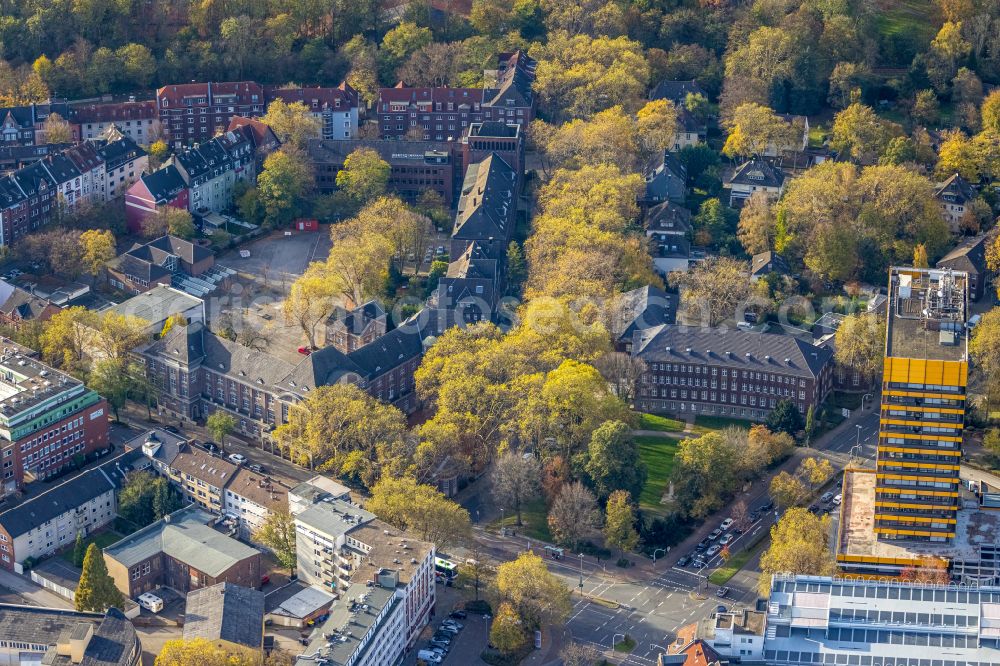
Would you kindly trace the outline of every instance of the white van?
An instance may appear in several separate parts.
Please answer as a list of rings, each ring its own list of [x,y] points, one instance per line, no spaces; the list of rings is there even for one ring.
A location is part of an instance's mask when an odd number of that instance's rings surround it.
[[[138,601],[141,606],[151,612],[156,613],[160,612],[163,608],[163,600],[151,593],[143,593],[138,597]]]
[[[418,660],[422,660],[428,663],[432,663],[437,664],[441,663],[442,659],[441,655],[436,652],[429,650],[423,649],[425,650],[419,650],[417,656]]]
[[[972,329],[980,322],[982,318],[982,314],[976,314],[969,318],[966,324],[967,328]]]

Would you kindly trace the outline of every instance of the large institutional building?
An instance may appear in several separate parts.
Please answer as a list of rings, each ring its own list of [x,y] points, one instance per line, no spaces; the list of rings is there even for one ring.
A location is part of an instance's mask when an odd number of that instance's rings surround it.
[[[991,493],[963,487],[959,476],[968,376],[968,274],[945,269],[892,268],[890,277],[879,439],[876,470],[854,469],[845,473],[837,558],[842,569],[857,573],[893,575],[930,557],[947,561],[953,578],[964,583],[993,584],[1000,582],[1000,515],[989,510],[994,498]]]

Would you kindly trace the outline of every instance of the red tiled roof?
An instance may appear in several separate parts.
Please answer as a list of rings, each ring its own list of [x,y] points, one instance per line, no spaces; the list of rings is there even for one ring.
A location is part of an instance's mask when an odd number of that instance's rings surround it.
[[[345,82],[334,88],[328,87],[282,88],[272,87],[267,89],[267,98],[269,102],[275,99],[280,99],[288,103],[299,101],[304,103],[308,106],[313,107],[316,100],[316,107],[321,108],[325,106],[334,106],[337,99],[350,106],[357,106],[358,98],[356,91]]]
[[[250,81],[240,82],[209,82],[168,85],[157,89],[157,100],[166,99],[175,104],[190,96],[207,96],[210,86],[212,95],[237,95],[241,97],[256,94],[262,104],[263,96],[263,89],[258,83]]]
[[[379,102],[422,102],[482,103],[483,99],[483,89],[472,88],[423,87],[411,88],[401,82],[392,88],[380,88]]]

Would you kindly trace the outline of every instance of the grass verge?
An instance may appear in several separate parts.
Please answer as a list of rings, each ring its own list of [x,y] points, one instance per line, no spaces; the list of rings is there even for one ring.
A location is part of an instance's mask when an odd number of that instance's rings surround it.
[[[643,430],[665,432],[682,432],[685,427],[685,423],[679,420],[655,414],[641,413],[639,429]]]
[[[547,508],[543,499],[539,498],[522,505],[522,525],[518,527],[516,515],[505,515],[502,521],[497,521],[492,525],[496,528],[503,526],[524,534],[532,538],[552,543],[553,539],[547,521]]]
[[[708,577],[709,582],[716,585],[723,585],[727,582],[737,573],[753,558],[761,552],[766,544],[766,540],[762,539],[754,545],[735,554],[722,566],[713,571]]]
[[[85,539],[85,551],[91,543],[95,543],[100,550],[122,539],[122,535],[111,530],[107,530],[92,535]],[[75,540],[69,547],[59,554],[60,558],[70,565],[74,565],[73,559],[75,546]]]
[[[660,501],[667,487],[674,464],[674,457],[678,449],[679,439],[663,436],[641,436],[635,438],[641,461],[645,463],[647,470],[647,479],[639,498],[640,507],[645,511],[661,514],[664,512],[664,506]]]
[[[720,430],[732,426],[748,430],[754,424],[750,421],[716,416],[698,415],[695,419],[695,423],[692,430],[696,435],[703,435],[709,432]]]

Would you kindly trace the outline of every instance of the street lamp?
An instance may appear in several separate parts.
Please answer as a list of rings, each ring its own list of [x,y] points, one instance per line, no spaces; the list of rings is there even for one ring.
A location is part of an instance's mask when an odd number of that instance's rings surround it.
[[[860,435],[863,429],[863,427],[859,424],[855,424],[856,428],[856,446],[860,446]]]
[[[583,589],[584,585],[583,578],[583,561],[584,555],[581,551],[579,554],[580,569],[579,578],[579,589],[582,598],[583,595]]]
[[[506,534],[506,530],[504,524],[504,508],[501,507],[500,510],[501,514],[500,529],[500,534],[503,536],[507,535]]]
[[[668,650],[662,646],[654,643],[650,643],[650,650],[654,649],[652,648],[657,648],[661,649],[664,653],[668,653]]]
[[[864,410],[864,405],[865,399],[873,399],[873,397],[871,393],[867,393],[862,396],[861,405],[861,409]]]
[[[614,647],[616,643],[615,639],[619,636],[621,636],[624,642],[624,640],[626,636],[626,634],[617,634],[617,633],[613,635],[613,636],[611,644],[611,650],[614,651]]]
[[[663,552],[664,554],[667,552],[666,549],[662,548],[658,548],[653,551],[652,557],[652,561],[655,566],[657,552]]]

